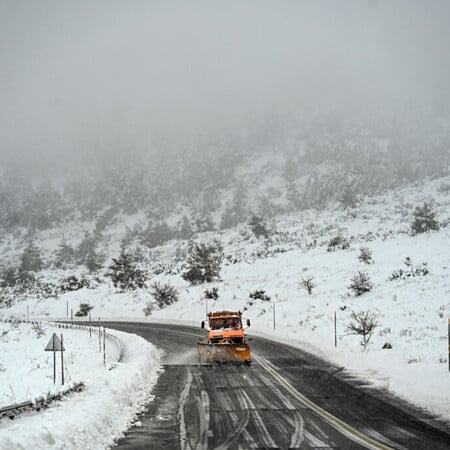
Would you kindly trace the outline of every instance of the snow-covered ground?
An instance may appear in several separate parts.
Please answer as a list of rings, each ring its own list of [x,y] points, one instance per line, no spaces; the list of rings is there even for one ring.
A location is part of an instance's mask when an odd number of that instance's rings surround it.
[[[152,252],[154,257],[171,269],[164,274],[155,275],[148,284],[154,281],[170,282],[179,290],[180,301],[162,309],[156,308],[149,319],[200,323],[205,314],[204,290],[213,286],[219,287],[220,299],[208,305],[209,309],[241,309],[252,322],[250,332],[261,333],[299,345],[344,367],[351,373],[436,414],[446,420],[450,420],[450,377],[447,360],[447,320],[450,315],[450,226],[450,189],[450,177],[362,201],[355,209],[347,211],[338,208],[319,212],[312,210],[275,218],[274,227],[278,233],[270,240],[256,239],[245,225],[231,230],[204,234],[202,240],[220,239],[227,259],[221,271],[221,280],[208,285],[190,286],[181,278],[183,260],[177,255],[186,243],[171,242]],[[94,289],[83,289],[63,295],[56,299],[27,299],[0,311],[5,316],[25,317],[29,307],[29,315],[36,317],[66,318],[67,308],[77,310],[80,303],[87,302],[94,307],[91,317],[144,320],[144,307],[151,298],[151,290],[147,289],[125,294],[117,293],[110,284],[104,284]],[[430,200],[442,225],[440,231],[411,236],[410,229],[414,206]],[[378,326],[366,350],[361,349],[359,336],[349,335],[347,328],[352,311],[369,311],[376,315]],[[348,288],[356,271],[366,271],[373,285],[372,291],[355,297]],[[428,274],[389,280],[394,271],[422,268],[427,263]],[[338,234],[348,239],[350,248],[327,251],[327,243]],[[310,296],[299,284],[302,279],[313,275],[316,286]],[[361,246],[369,248],[373,256],[373,264],[365,264],[358,259]],[[263,288],[272,300],[268,301],[249,299],[249,292]],[[337,317],[338,347],[334,347],[334,313]],[[273,323],[273,306],[276,310],[276,330]],[[413,265],[405,266],[407,256]],[[384,344],[390,344],[392,349],[383,349]]]
[[[84,381],[85,388],[82,392],[68,394],[60,401],[54,401],[47,409],[20,414],[13,422],[8,419],[0,420],[0,449],[36,448],[75,448],[96,449],[109,447],[127,430],[140,410],[151,398],[151,390],[158,376],[160,353],[148,342],[137,336],[114,331],[114,335],[120,339],[125,352],[121,362],[116,362],[120,351],[116,339],[106,338],[106,367],[103,363],[103,354],[99,350],[98,334],[82,330],[56,328],[54,324],[33,325],[22,323],[0,323],[0,407],[41,396],[46,396],[65,390],[61,384],[60,353],[57,353],[57,383],[53,386],[53,352],[45,352],[44,349],[54,332],[59,335],[63,332],[65,352],[65,371],[66,385]]]

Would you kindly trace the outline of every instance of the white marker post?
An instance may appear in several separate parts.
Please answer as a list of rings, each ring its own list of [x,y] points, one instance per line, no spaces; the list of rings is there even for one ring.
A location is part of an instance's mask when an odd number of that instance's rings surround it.
[[[63,334],[61,334],[61,371],[62,385],[66,384],[65,383],[64,374],[64,360],[63,355],[64,351],[63,340]]]
[[[273,303],[273,328],[275,331],[276,327],[276,316],[275,305],[275,301],[271,302]]]
[[[104,328],[103,333],[103,364],[106,365],[106,331]]]
[[[100,317],[98,320],[98,326],[99,342],[99,353],[101,353],[101,338],[102,330],[100,324]]]
[[[337,319],[336,310],[334,313],[334,340],[335,348],[337,348]]]

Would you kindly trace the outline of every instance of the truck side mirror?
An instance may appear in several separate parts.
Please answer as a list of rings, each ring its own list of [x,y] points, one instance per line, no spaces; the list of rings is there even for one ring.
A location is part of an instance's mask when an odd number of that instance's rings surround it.
[[[201,327],[202,329],[205,328],[205,323],[203,320],[201,323]]]
[[[247,326],[250,327],[250,319],[247,319]]]

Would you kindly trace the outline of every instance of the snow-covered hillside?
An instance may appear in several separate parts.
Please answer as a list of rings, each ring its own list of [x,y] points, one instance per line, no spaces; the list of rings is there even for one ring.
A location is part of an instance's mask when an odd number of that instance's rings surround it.
[[[252,322],[252,331],[287,340],[334,361],[353,373],[389,391],[450,420],[450,381],[447,364],[447,319],[450,315],[449,251],[450,233],[450,177],[420,185],[391,192],[386,195],[367,199],[354,208],[345,210],[338,207],[320,212],[313,210],[276,217],[272,223],[272,232],[268,239],[256,238],[246,224],[226,231],[205,233],[197,237],[197,241],[211,242],[214,238],[222,243],[225,257],[220,280],[207,285],[189,286],[180,275],[184,269],[187,242],[172,241],[148,253],[145,258],[152,276],[147,285],[157,281],[170,283],[179,290],[179,302],[161,309],[153,308],[150,320],[172,320],[199,323],[204,317],[206,309],[241,309]],[[28,298],[0,311],[5,316],[23,316],[27,314],[43,317],[66,317],[67,310],[77,310],[80,303],[88,302],[93,307],[92,318],[144,318],[144,307],[152,300],[150,288],[119,294],[106,278],[96,287],[70,292],[55,298]],[[414,207],[424,201],[432,204],[441,225],[440,231],[411,235],[411,225]],[[361,312],[373,313],[378,325],[365,351],[361,348],[359,336],[349,334],[347,327],[351,321],[351,314]],[[348,287],[358,271],[366,272],[374,288],[357,297]],[[219,299],[206,305],[204,291],[214,286],[219,288]],[[372,254],[372,264],[366,264],[358,258],[361,247],[367,247]],[[349,248],[329,248],[330,241],[339,235]],[[271,300],[249,299],[249,293],[262,289]],[[300,283],[311,276],[315,285],[310,296]],[[334,316],[336,312],[338,345],[334,347]],[[274,330],[273,308],[275,308],[276,325]]]

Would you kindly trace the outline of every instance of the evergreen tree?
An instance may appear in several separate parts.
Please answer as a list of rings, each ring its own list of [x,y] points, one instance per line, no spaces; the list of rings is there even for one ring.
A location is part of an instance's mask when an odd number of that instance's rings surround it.
[[[304,199],[300,193],[295,183],[289,183],[286,188],[287,193],[286,194],[287,199],[295,210],[301,209],[305,206],[304,201]]]
[[[76,257],[78,264],[85,264],[87,258],[89,254],[92,250],[96,248],[98,240],[101,239],[101,235],[94,236],[96,235],[90,233],[86,231],[82,240],[78,246],[76,250]]]
[[[118,258],[113,258],[110,266],[109,267],[110,272],[107,274],[111,279],[114,285],[121,292],[129,290],[135,290],[138,288],[144,288],[146,277],[144,272],[137,267],[132,255],[123,248]]]
[[[247,205],[248,201],[246,192],[245,188],[241,182],[236,188],[231,204],[228,205],[222,217],[220,225],[221,229],[225,229],[233,227],[240,223],[245,222],[247,215]]]
[[[2,271],[0,275],[0,286],[1,288],[14,287],[16,284],[18,279],[18,275],[16,269],[13,267],[9,267]]]
[[[94,247],[93,247],[86,256],[84,264],[86,266],[90,273],[98,272],[103,266],[103,256],[98,254],[96,251]]]
[[[74,263],[76,259],[76,253],[74,248],[68,245],[64,237],[60,243],[56,252],[56,256],[55,261],[56,266],[60,268],[66,268]]]
[[[178,238],[181,239],[190,239],[194,233],[190,222],[189,218],[185,215],[179,223],[178,226]]]
[[[206,213],[198,217],[197,217],[195,221],[196,229],[198,232],[202,232],[213,231],[215,228],[214,223],[210,215]]]
[[[369,276],[366,272],[358,271],[354,276],[350,285],[349,288],[354,292],[356,296],[359,296],[366,292],[372,291],[373,285],[370,280]]]
[[[418,234],[429,231],[433,230],[435,231],[439,230],[439,224],[435,218],[435,213],[430,205],[426,202],[424,202],[423,206],[416,206],[414,213],[414,220],[411,226],[413,234]]]
[[[266,238],[268,237],[270,233],[268,228],[265,222],[261,217],[254,215],[253,215],[249,221],[249,225],[251,229],[257,238],[261,237],[262,235],[265,239]]]
[[[162,221],[161,222],[148,226],[143,232],[140,238],[141,243],[146,246],[150,248],[156,247],[161,245],[174,237],[174,234],[166,222]]]
[[[353,208],[357,205],[358,201],[358,198],[354,190],[351,186],[347,186],[344,191],[341,197],[340,201],[341,205],[345,208]]]
[[[285,164],[283,170],[283,177],[287,182],[291,186],[297,178],[298,176],[299,168],[297,163],[291,159],[288,159]]]
[[[21,256],[20,260],[19,273],[22,274],[30,272],[37,272],[41,271],[43,267],[43,263],[40,251],[31,238],[28,243]]]
[[[192,285],[202,284],[203,283],[212,281],[219,278],[223,256],[222,247],[217,243],[209,245],[203,244],[195,244],[191,249],[187,261],[187,271],[182,274],[182,278],[187,281]]]

